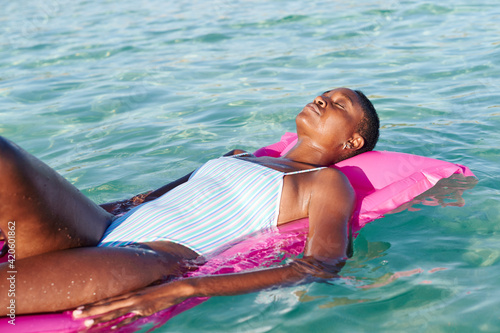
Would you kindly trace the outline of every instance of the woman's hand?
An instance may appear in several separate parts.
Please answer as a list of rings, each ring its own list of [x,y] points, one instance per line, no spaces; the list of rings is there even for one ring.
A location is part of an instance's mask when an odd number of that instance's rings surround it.
[[[250,155],[254,155],[249,153],[244,150],[239,149],[235,149],[223,155],[225,157],[232,156],[240,154],[246,154],[246,153]]]
[[[109,326],[113,329],[126,325],[142,317],[146,317],[183,301],[188,297],[188,291],[179,280],[170,283],[148,287],[132,292],[102,300],[95,303],[83,306],[73,311],[73,318],[78,319],[88,318],[84,323],[87,328],[100,324],[107,323],[99,327]],[[132,314],[116,324],[115,319],[127,314]]]

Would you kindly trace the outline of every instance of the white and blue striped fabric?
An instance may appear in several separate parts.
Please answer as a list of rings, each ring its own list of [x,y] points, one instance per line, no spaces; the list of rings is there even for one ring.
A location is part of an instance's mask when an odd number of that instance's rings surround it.
[[[113,221],[105,233],[99,246],[122,246],[133,243],[166,240],[181,244],[202,255],[206,255],[239,238],[257,231],[273,228],[277,223],[284,173],[255,163],[232,157],[222,157],[206,163],[197,170],[188,181],[153,201],[144,204],[132,210],[125,215]]]
[[[114,220],[104,235],[99,246],[122,246],[132,243],[162,240],[172,241],[188,247],[200,254],[205,255],[225,244],[242,236],[260,230],[271,228],[276,225],[282,186],[283,173],[251,162],[229,157],[223,157],[206,163],[193,174],[187,183],[182,184],[154,201],[143,204],[118,219]]]

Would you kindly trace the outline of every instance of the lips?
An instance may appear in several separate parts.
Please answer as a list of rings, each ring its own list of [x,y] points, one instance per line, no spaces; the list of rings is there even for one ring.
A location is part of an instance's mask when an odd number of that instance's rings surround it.
[[[314,112],[319,115],[321,115],[321,113],[319,109],[316,104],[312,103],[310,103],[306,105],[304,109],[306,109]]]

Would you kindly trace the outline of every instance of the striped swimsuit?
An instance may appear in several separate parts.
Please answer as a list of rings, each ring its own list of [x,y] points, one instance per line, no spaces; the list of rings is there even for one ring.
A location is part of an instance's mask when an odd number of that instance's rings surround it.
[[[240,159],[235,156],[223,157],[207,162],[192,174],[189,181],[173,189],[157,199],[139,206],[113,221],[106,231],[98,246],[122,246],[135,243],[163,240],[170,241],[186,246],[201,255],[209,254],[233,241],[260,230],[276,228],[284,176],[296,173],[314,171],[322,168],[310,169],[288,173],[284,173],[258,164]]]

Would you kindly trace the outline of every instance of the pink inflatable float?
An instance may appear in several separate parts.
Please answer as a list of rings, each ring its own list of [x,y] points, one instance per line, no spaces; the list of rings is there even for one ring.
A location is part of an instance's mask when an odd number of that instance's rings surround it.
[[[348,178],[356,192],[357,200],[357,207],[352,221],[353,229],[356,233],[367,223],[384,215],[409,202],[432,187],[440,180],[458,174],[467,184],[463,188],[470,187],[474,182],[474,175],[467,167],[460,165],[415,155],[391,152],[372,151],[361,154],[332,166],[342,171]],[[282,262],[284,258],[299,255],[303,250],[308,230],[308,219],[303,219],[286,225],[272,232],[254,234],[237,244],[232,244],[229,248],[212,258],[197,270],[186,274],[185,277],[238,272],[257,267],[265,267]],[[10,317],[0,318],[0,332],[75,332],[84,328],[82,320],[72,320],[70,312],[16,316],[14,327]],[[172,307],[159,312],[149,317],[140,319],[118,330],[120,332],[132,332],[143,329],[145,325],[153,329],[166,323],[170,318],[203,302],[207,298],[192,298]],[[286,133],[279,142],[255,151],[255,156],[266,156],[279,157],[288,151],[295,143],[298,137],[293,133]],[[106,328],[94,328],[92,332],[107,331]]]

